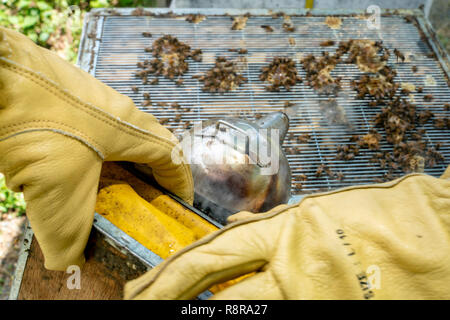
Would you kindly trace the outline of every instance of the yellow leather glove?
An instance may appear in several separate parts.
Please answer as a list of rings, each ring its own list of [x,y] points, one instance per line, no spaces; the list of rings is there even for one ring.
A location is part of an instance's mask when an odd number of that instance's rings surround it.
[[[325,194],[308,196],[296,205],[278,207],[267,213],[236,222],[185,248],[148,273],[126,285],[125,299],[190,299],[217,283],[225,281],[253,271],[257,273],[216,294],[214,299],[450,299],[450,168],[441,179],[421,174],[412,174],[388,183],[343,189]]]
[[[178,165],[172,162],[171,152],[177,141],[171,133],[160,125],[156,118],[137,109],[130,98],[120,94],[80,69],[66,62],[51,52],[36,45],[22,34],[0,27],[0,172],[4,172],[8,188],[18,192],[23,191],[27,205],[27,215],[45,257],[45,267],[54,270],[65,270],[67,266],[84,262],[83,252],[92,224],[98,184],[103,161],[127,161],[145,164],[152,168],[154,176],[159,184],[191,203],[193,199],[193,183],[189,166],[184,164]]]

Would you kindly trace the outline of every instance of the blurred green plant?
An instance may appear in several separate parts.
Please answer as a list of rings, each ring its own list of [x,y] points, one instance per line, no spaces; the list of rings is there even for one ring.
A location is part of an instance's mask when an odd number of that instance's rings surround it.
[[[62,0],[58,1],[28,0],[0,0],[0,25],[14,29],[28,36],[31,40],[44,47],[52,50],[58,53],[62,57],[72,62],[75,62],[82,28],[83,11],[79,9],[82,1],[72,1]]]
[[[63,58],[73,63],[76,62],[77,54],[82,30],[84,14],[92,8],[113,7],[153,7],[157,5],[157,0],[57,0],[53,1],[47,0],[0,0],[0,26],[11,28],[23,33],[36,43],[55,52]],[[4,176],[0,173],[0,214],[4,213],[15,212],[19,215],[25,214],[25,202],[21,193],[14,193],[6,188],[5,183]]]
[[[0,214],[7,213],[15,213],[19,216],[25,214],[26,209],[26,205],[22,193],[15,193],[6,188],[4,176],[0,173]]]

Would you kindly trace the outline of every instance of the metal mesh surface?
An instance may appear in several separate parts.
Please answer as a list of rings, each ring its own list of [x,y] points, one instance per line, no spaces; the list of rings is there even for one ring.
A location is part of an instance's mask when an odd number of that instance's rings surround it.
[[[231,30],[232,19],[226,16],[210,16],[198,24],[188,23],[183,17],[167,18],[140,16],[106,16],[103,22],[98,54],[94,62],[94,73],[97,78],[124,94],[132,98],[140,109],[153,114],[160,119],[170,119],[165,125],[176,133],[181,133],[186,122],[193,124],[204,119],[237,116],[255,120],[254,115],[285,109],[283,104],[287,101],[297,104],[297,113],[291,117],[289,133],[284,145],[285,150],[299,146],[299,152],[287,155],[293,174],[293,182],[303,173],[309,178],[303,184],[303,190],[293,189],[294,194],[324,190],[329,190],[351,185],[372,183],[374,179],[382,177],[386,171],[377,164],[368,161],[374,153],[363,148],[354,160],[342,161],[335,159],[337,144],[350,144],[349,139],[352,135],[366,134],[373,125],[373,119],[381,107],[368,107],[369,100],[355,100],[356,93],[350,83],[362,74],[355,65],[339,63],[332,72],[332,77],[342,76],[342,89],[337,97],[338,104],[343,107],[351,126],[329,125],[320,111],[319,102],[330,98],[317,94],[315,90],[303,83],[295,85],[290,92],[269,92],[264,89],[265,84],[259,80],[260,69],[275,56],[289,56],[298,61],[307,54],[321,55],[321,51],[335,52],[339,41],[353,39],[383,40],[383,44],[392,51],[395,47],[405,54],[406,62],[398,63],[392,53],[388,63],[398,71],[396,82],[409,82],[423,87],[423,93],[412,93],[418,112],[428,109],[438,116],[450,116],[450,111],[444,111],[444,104],[450,103],[450,94],[445,74],[437,60],[426,56],[432,50],[421,40],[419,30],[412,24],[407,24],[401,16],[381,17],[381,30],[368,30],[365,20],[354,17],[342,17],[342,28],[335,30],[331,29],[324,23],[325,17],[291,17],[297,31],[290,33],[284,32],[282,28],[283,18],[273,19],[269,16],[251,16],[243,30]],[[194,49],[203,49],[203,62],[189,61],[189,71],[183,77],[184,83],[180,88],[171,80],[160,77],[158,85],[143,85],[141,79],[135,77],[138,62],[153,57],[143,49],[164,34],[170,34],[187,43]],[[201,90],[202,83],[191,77],[212,68],[216,56],[224,56],[230,58],[245,57],[243,73],[249,80],[234,92],[222,94],[205,93]],[[426,130],[425,138],[431,147],[440,142],[445,162],[424,171],[438,177],[450,163],[450,131],[443,129],[436,129],[430,121],[422,127]],[[334,171],[343,173],[345,177],[342,182],[324,175],[317,179],[315,175],[316,169],[323,163]],[[175,121],[175,115],[179,113],[176,108],[158,106],[158,102],[177,103],[190,110],[181,112],[181,121]],[[306,143],[296,144],[296,137],[305,133],[311,134],[311,139]],[[144,92],[150,93],[153,105],[146,107],[142,106]],[[249,52],[244,55],[228,52],[229,48],[246,48]],[[324,48],[320,47],[321,42],[328,39],[335,40],[337,45]],[[392,146],[382,138],[381,150],[392,150]],[[300,63],[296,63],[299,76],[305,79],[305,73]],[[274,29],[274,33],[267,33],[260,25],[271,25]],[[435,99],[425,103],[423,96],[431,93]],[[144,30],[153,33],[152,39],[141,36]],[[295,38],[295,47],[289,43],[288,37]],[[139,87],[139,92],[133,93],[132,86]],[[415,65],[419,70],[415,73],[410,69]]]

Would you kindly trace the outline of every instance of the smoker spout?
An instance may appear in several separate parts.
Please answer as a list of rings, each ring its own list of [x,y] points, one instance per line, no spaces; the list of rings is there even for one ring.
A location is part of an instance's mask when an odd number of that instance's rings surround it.
[[[278,129],[279,131],[279,135],[280,143],[281,145],[286,135],[289,128],[289,119],[287,115],[283,112],[273,112],[263,117],[257,121],[256,122],[257,125],[261,128],[274,129]]]

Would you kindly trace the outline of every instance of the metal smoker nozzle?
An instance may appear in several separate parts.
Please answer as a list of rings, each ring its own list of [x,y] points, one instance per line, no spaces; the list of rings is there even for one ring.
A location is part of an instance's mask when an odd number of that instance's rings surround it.
[[[194,181],[195,198],[194,206],[209,215],[218,222],[225,224],[228,216],[243,210],[257,213],[266,211],[280,204],[288,202],[291,194],[291,174],[288,162],[281,146],[289,127],[289,118],[284,112],[273,112],[255,122],[234,118],[229,118],[206,121],[202,123],[201,139],[196,141],[189,155]],[[238,148],[230,142],[239,140],[236,138],[245,139],[245,148]],[[270,129],[276,129],[275,142]],[[217,163],[217,159],[225,161]],[[254,147],[249,149],[249,145]]]

